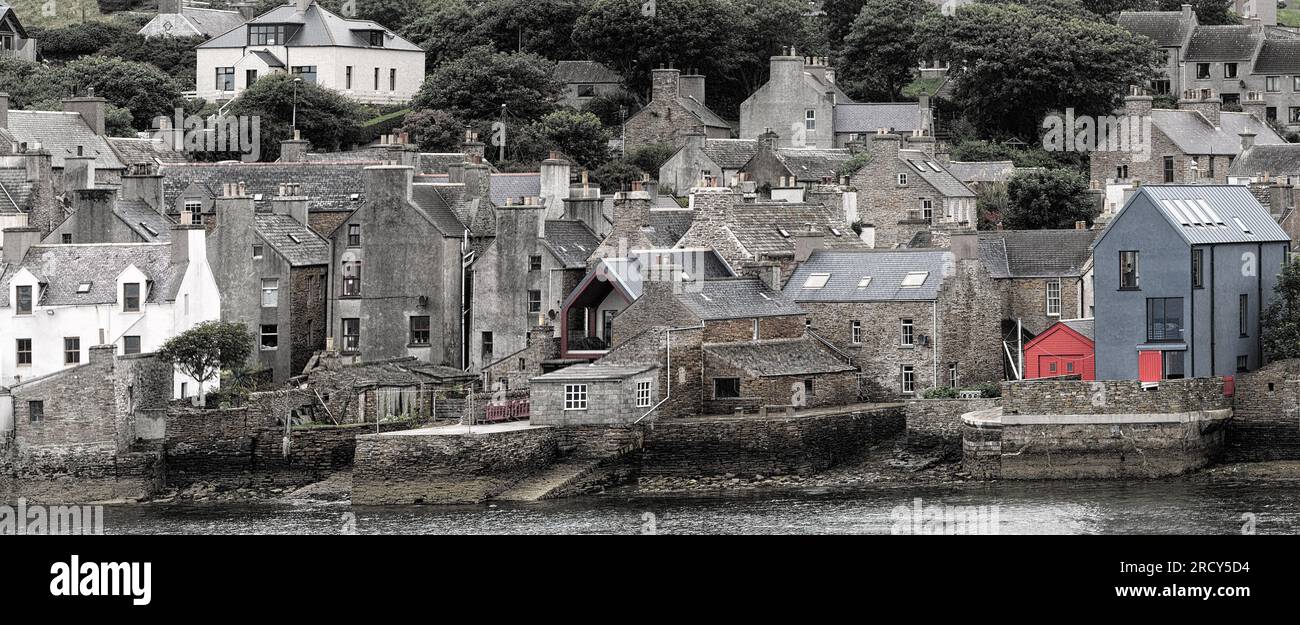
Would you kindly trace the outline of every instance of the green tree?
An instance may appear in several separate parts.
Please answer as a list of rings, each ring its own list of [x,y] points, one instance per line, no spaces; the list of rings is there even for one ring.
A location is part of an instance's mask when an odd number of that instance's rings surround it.
[[[167,340],[156,353],[159,358],[174,365],[181,373],[195,379],[200,385],[199,404],[203,403],[205,396],[203,385],[217,377],[223,370],[232,371],[242,368],[251,353],[254,337],[242,323],[208,321],[200,324]]]
[[[178,85],[172,78],[154,65],[101,56],[87,56],[68,63],[55,71],[57,81],[66,93],[81,93],[88,88],[94,88],[95,95],[105,98],[110,104],[129,110],[132,116],[134,127],[142,130],[150,128],[152,120],[159,115],[171,115],[176,107],[182,106],[183,102]]]
[[[923,18],[934,11],[933,5],[925,0],[866,0],[844,40],[838,66],[842,77],[855,87],[853,97],[868,101],[895,101],[899,99],[903,87],[912,81],[914,70],[922,59],[918,42],[918,31]]]
[[[309,140],[314,147],[338,150],[351,145],[359,135],[358,125],[368,117],[361,105],[337,92],[306,81],[295,83],[291,75],[275,74],[260,79],[240,94],[229,107],[227,115],[257,117],[260,127],[262,160],[276,160],[279,155],[279,141],[291,138],[296,86],[297,127],[303,138]]]
[[[407,115],[401,130],[409,134],[422,150],[432,152],[457,152],[464,137],[465,123],[446,111],[427,109],[413,112]]]
[[[68,24],[62,27],[45,29],[31,28],[32,35],[38,39],[41,55],[44,59],[55,62],[66,62],[97,53],[117,42],[130,39],[135,36],[139,28],[126,22],[101,20]],[[25,18],[28,14],[20,14]]]
[[[627,155],[627,160],[639,169],[650,174],[657,179],[659,170],[663,163],[673,156],[679,150],[670,144],[648,144],[638,148]]]
[[[591,177],[596,184],[600,186],[603,192],[615,192],[627,188],[632,182],[642,180],[645,174],[641,169],[624,159],[611,159],[592,172]]]
[[[587,101],[582,109],[594,114],[608,127],[619,129],[624,119],[623,115],[630,119],[640,108],[635,98],[630,94],[624,91],[618,91],[611,94],[597,96]]]
[[[403,37],[418,45],[426,51],[426,66],[431,70],[460,57],[476,46],[492,44],[478,29],[478,16],[464,0],[441,0],[397,30]]]
[[[608,147],[609,135],[599,119],[592,113],[561,109],[545,115],[530,127],[529,132],[535,136],[546,150],[554,149],[559,150],[582,166],[595,169],[608,160],[609,152]]]
[[[538,55],[495,52],[488,46],[479,46],[470,50],[463,56],[440,66],[427,77],[411,103],[414,109],[441,109],[469,122],[498,119],[502,105],[506,106],[507,120],[535,120],[554,109],[561,89],[551,76],[553,64]]]
[[[1283,269],[1274,288],[1274,296],[1262,319],[1262,339],[1264,352],[1269,361],[1292,358],[1300,358],[1300,259],[1288,263]]]
[[[1037,170],[1015,174],[1008,180],[1006,207],[1002,215],[1003,227],[1010,229],[1064,229],[1073,228],[1076,221],[1092,222],[1099,210],[1090,195],[1087,176],[1063,169],[1051,170]]]
[[[97,53],[102,56],[115,57],[130,61],[152,64],[171,76],[183,90],[193,90],[196,86],[196,46],[205,40],[201,37],[164,37],[147,39],[136,33],[108,45]]]
[[[533,53],[554,60],[571,60],[583,58],[573,40],[574,26],[579,18],[585,14],[592,4],[592,0],[484,0],[475,10],[477,24],[474,39],[492,41],[498,51]]]
[[[827,43],[832,52],[838,53],[856,18],[861,11],[866,0],[823,0],[822,9],[824,13],[823,18],[823,26]]]
[[[0,87],[10,95],[10,107],[16,109],[31,109],[35,103],[48,101],[57,102],[62,95],[54,79],[54,71],[49,66],[19,58],[11,55],[0,54]]]

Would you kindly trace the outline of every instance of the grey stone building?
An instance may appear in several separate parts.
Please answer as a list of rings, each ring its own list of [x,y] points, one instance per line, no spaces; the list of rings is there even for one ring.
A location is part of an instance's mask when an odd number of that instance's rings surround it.
[[[236,10],[226,10],[209,8],[205,6],[193,6],[185,0],[158,0],[158,14],[141,28],[137,33],[146,37],[200,37],[208,39],[232,30],[254,17],[255,5],[251,3],[231,3]]]
[[[839,103],[834,110],[834,126],[835,138],[834,147],[843,148],[856,141],[868,139],[882,129],[890,133],[907,136],[917,134],[933,135],[935,130],[934,115],[929,94],[920,94],[917,102],[891,103]]]
[[[798,189],[811,190],[815,185],[832,183],[840,179],[844,167],[851,157],[849,150],[837,148],[818,148],[780,147],[775,133],[763,133],[758,140],[758,148],[752,157],[739,170],[745,181],[753,181],[761,196],[780,197],[779,189]],[[795,197],[801,201],[804,194],[796,192]]]
[[[579,60],[577,61],[558,61],[552,73],[552,78],[563,86],[560,104],[581,110],[589,102],[596,97],[616,95],[622,91],[622,77],[617,73],[594,61]]]
[[[686,133],[684,145],[660,166],[658,174],[659,188],[661,192],[674,195],[687,195],[692,187],[701,185],[706,179],[714,179],[728,185],[758,150],[758,141],[754,139],[713,139],[698,131]]]
[[[780,135],[779,147],[835,148],[836,119],[835,111],[838,104],[854,102],[834,83],[834,73],[826,57],[807,57],[795,55],[793,50],[784,50],[785,54],[771,57],[769,79],[741,104],[739,137],[743,139],[756,139],[766,132],[772,131]]]
[[[627,119],[624,125],[626,150],[630,153],[641,147],[657,144],[681,147],[685,142],[685,137],[689,132],[703,131],[708,138],[731,138],[732,126],[705,105],[705,77],[698,75],[682,75],[678,69],[659,68],[652,71],[651,99],[646,106]]]
[[[37,41],[26,30],[20,21],[14,8],[6,3],[0,3],[0,55],[11,55],[24,60],[35,61],[37,57]]]
[[[1289,238],[1245,186],[1193,185],[1143,185],[1094,242],[1096,277],[1096,325],[1103,330],[1096,335],[1096,375],[1098,380],[1141,380],[1148,383],[1171,378],[1231,375],[1261,367],[1261,315],[1272,299],[1277,278],[1288,257]]]
[[[978,254],[995,282],[1001,303],[1000,319],[1012,325],[1018,323],[1026,334],[1026,341],[1060,320],[1092,317],[1093,305],[1089,271],[1092,255],[1091,246],[1098,232],[1090,229],[1050,230],[1003,230],[980,232],[978,236]]]
[[[977,225],[975,193],[948,171],[942,162],[935,157],[933,137],[915,135],[905,138],[895,134],[879,133],[869,138],[870,161],[851,175],[849,184],[858,191],[857,211],[864,239],[875,248],[905,247],[917,234],[927,232],[936,227],[952,230],[973,230]]]
[[[49,224],[56,223],[64,213],[64,206],[56,195],[55,184],[49,151],[30,147],[17,154],[0,156],[0,227],[26,227],[30,224],[46,224],[45,232],[49,231]],[[0,92],[0,106],[6,96]]]
[[[566,426],[630,424],[651,411],[660,401],[658,368],[653,364],[629,365],[586,364],[573,366],[533,378],[529,386],[532,415],[530,422],[534,425],[549,425]]]

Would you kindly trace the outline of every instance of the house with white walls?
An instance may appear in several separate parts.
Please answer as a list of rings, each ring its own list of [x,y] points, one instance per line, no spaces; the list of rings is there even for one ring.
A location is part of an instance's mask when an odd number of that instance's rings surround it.
[[[97,345],[116,345],[119,355],[155,352],[166,340],[203,322],[220,319],[220,295],[207,255],[203,226],[175,226],[169,243],[128,243],[43,245],[37,228],[9,228],[3,231],[3,260],[0,264],[0,380],[0,386],[11,386],[88,362],[88,348]],[[193,397],[200,393],[198,381],[175,372],[173,383],[173,398]],[[218,382],[209,380],[205,385],[212,389]]]
[[[357,101],[374,104],[389,104],[409,101],[422,84],[425,74],[425,54],[422,49],[383,26],[372,21],[343,18],[325,9],[312,0],[292,0],[197,46],[197,96],[210,101],[230,101],[261,77],[283,73],[339,92]]]

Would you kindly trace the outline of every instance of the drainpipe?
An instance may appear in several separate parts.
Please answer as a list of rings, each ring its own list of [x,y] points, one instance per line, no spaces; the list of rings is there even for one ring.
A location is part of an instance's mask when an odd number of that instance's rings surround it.
[[[672,333],[688,330],[704,330],[704,324],[702,320],[700,325],[686,328],[667,328],[666,344],[666,369],[667,391],[664,398],[659,402],[653,406],[639,418],[633,422],[633,426],[639,423],[655,411],[671,398],[672,379],[671,358],[671,341]]]
[[[931,329],[932,338],[931,342],[932,360],[932,389],[937,389],[939,384],[938,371],[939,371],[938,356],[938,345],[939,341],[937,323],[937,301],[932,303],[932,324]]]
[[[1017,358],[1017,367],[1020,373],[1020,379],[1023,379],[1024,373],[1023,350],[1023,328],[1021,319],[1017,317],[1017,343],[1018,347]]]

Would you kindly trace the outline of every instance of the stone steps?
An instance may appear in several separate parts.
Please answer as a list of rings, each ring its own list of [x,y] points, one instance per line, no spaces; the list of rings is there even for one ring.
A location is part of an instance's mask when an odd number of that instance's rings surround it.
[[[588,460],[561,463],[542,470],[522,480],[493,499],[503,501],[528,502],[538,501],[584,477],[599,464],[599,460]]]

